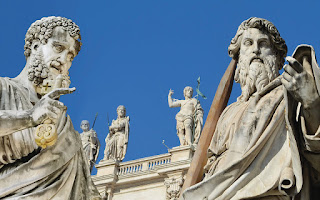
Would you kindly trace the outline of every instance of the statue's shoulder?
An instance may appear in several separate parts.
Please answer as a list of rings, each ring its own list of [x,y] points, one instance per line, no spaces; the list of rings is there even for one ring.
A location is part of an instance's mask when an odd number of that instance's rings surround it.
[[[5,77],[0,77],[0,85],[5,84],[3,83],[9,82],[7,83],[11,82],[11,78]]]
[[[193,104],[197,104],[201,102],[197,99],[196,98],[192,98],[191,100]]]
[[[0,77],[0,91],[2,91],[2,89],[8,87],[8,86],[13,87],[11,86],[16,87],[18,87],[15,85],[19,84],[17,82],[12,80],[11,78],[7,77]]]
[[[192,98],[192,101],[197,102],[199,102],[199,100],[195,98]]]
[[[97,136],[95,135],[97,135],[95,130],[91,129],[89,130],[91,131],[89,131],[91,135]]]
[[[0,77],[0,91],[2,91],[2,83],[4,78],[2,77]]]

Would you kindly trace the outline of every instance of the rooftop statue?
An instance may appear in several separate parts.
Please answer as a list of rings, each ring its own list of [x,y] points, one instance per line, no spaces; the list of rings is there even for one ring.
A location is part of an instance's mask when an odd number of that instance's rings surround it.
[[[96,131],[95,131],[91,128],[90,130],[90,125],[89,121],[85,120],[82,120],[80,127],[81,128],[83,132],[80,135],[84,152],[87,158],[87,161],[90,171],[91,172],[96,161],[99,153],[100,145],[99,139],[98,139]]]
[[[126,109],[123,105],[119,105],[117,109],[117,114],[118,116],[116,120],[112,120],[111,126],[109,126],[109,133],[106,138],[105,141],[106,143],[106,147],[104,153],[104,159],[102,160],[122,161],[124,158],[127,150],[129,133],[129,116],[126,116]]]
[[[313,47],[305,45],[299,46],[292,57],[287,57],[288,64],[284,65],[284,73],[280,76],[279,71],[283,66],[287,51],[287,46],[274,25],[265,19],[257,18],[251,18],[241,23],[235,36],[232,40],[228,50],[231,57],[239,60],[234,79],[241,85],[242,93],[237,100],[226,108],[221,115],[217,124],[208,152],[209,159],[205,169],[207,173],[203,181],[186,190],[183,195],[183,199],[189,200],[200,199],[216,200],[241,199],[258,199],[262,200],[273,199],[294,200],[320,199],[319,185],[320,167],[320,156],[319,152],[320,146],[320,99],[319,95],[320,87],[320,70],[316,62]]]
[[[83,152],[79,135],[74,129],[70,118],[66,113],[67,108],[59,99],[60,95],[72,93],[76,88],[69,88],[70,80],[68,74],[73,60],[80,50],[80,28],[69,19],[61,17],[46,17],[33,23],[27,31],[25,39],[25,48],[26,65],[20,74],[15,78],[0,78],[0,186],[0,198],[41,200],[46,199],[100,199],[99,194],[90,177],[89,168],[84,163],[86,159]]]
[[[180,146],[187,145],[197,144],[199,139],[202,128],[203,122],[203,110],[198,99],[192,98],[193,92],[192,87],[186,86],[183,91],[185,100],[181,100],[171,99],[174,92],[170,89],[168,96],[168,103],[170,108],[177,107],[181,107],[180,111],[177,113],[176,117],[177,123],[176,127],[178,136],[180,141]]]

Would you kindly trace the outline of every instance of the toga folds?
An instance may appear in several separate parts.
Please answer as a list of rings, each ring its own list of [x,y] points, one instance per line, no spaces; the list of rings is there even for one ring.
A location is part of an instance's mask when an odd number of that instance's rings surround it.
[[[6,199],[42,200],[45,199],[66,199],[75,200],[82,199],[86,200],[93,199],[100,199],[98,192],[93,184],[83,151],[79,135],[74,129],[70,117],[64,113],[56,125],[58,134],[58,138],[55,145],[42,149],[37,146],[34,139],[34,128],[29,128],[4,136],[0,137],[0,199]],[[18,111],[31,109],[38,99],[19,83],[13,79],[7,78],[0,78],[0,110],[13,110]]]
[[[309,133],[305,125],[303,115],[300,110],[300,103],[296,102],[281,84],[280,76],[270,83],[259,92],[252,95],[248,101],[238,101],[228,106],[223,112],[220,117],[212,140],[208,151],[210,164],[206,167],[207,173],[203,181],[191,187],[184,192],[183,199],[188,200],[201,200],[206,199],[211,200],[268,199],[272,200],[277,199],[289,200],[291,195],[296,200],[308,200],[319,199],[320,169],[320,129],[315,133]],[[314,51],[311,47],[313,74],[317,75],[320,71],[315,59]],[[319,94],[319,80],[316,80],[318,92]]]
[[[130,119],[129,116],[125,116],[127,117],[117,119],[112,121],[112,123],[110,127],[112,127],[108,135],[105,140],[106,144],[105,153],[104,151],[105,157],[104,159],[109,160],[111,159],[118,160],[122,161],[124,158],[127,150],[129,133],[129,123]],[[115,127],[120,127],[118,128],[113,128]]]
[[[81,133],[80,136],[82,142],[82,146],[85,154],[88,161],[88,165],[91,172],[97,159],[99,152],[100,147],[100,143],[98,139],[97,134],[92,128],[91,130]]]

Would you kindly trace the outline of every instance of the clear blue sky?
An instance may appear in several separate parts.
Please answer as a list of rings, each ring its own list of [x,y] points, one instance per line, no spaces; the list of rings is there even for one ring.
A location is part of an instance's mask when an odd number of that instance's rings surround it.
[[[81,131],[80,126],[81,120],[86,119],[92,123],[97,111],[99,115],[94,128],[98,133],[101,145],[98,161],[102,159],[105,145],[104,139],[108,133],[107,122],[107,113],[111,121],[116,118],[116,107],[121,104],[127,108],[127,114],[131,118],[128,150],[124,161],[160,154],[167,152],[167,148],[161,144],[163,139],[170,148],[179,145],[175,127],[175,114],[180,110],[176,108],[169,108],[167,102],[167,95],[170,88],[175,91],[173,98],[183,99],[183,88],[188,85],[195,88],[197,78],[201,75],[201,90],[209,99],[200,101],[207,116],[216,88],[230,60],[227,54],[227,48],[239,25],[242,21],[252,16],[265,18],[274,23],[287,43],[290,56],[297,45],[304,43],[314,45],[316,53],[320,53],[319,1],[228,1],[206,0],[202,1],[182,0],[123,0],[85,1],[81,0],[29,1],[16,1],[0,0],[1,29],[0,33],[1,77],[15,77],[23,69],[25,62],[23,51],[25,33],[32,22],[42,17],[54,15],[70,18],[80,26],[83,45],[81,51],[74,61],[70,71],[71,85],[77,88],[76,92],[60,99],[68,106],[68,113],[71,117],[76,130]],[[235,85],[230,101],[233,102],[240,93],[239,85]]]

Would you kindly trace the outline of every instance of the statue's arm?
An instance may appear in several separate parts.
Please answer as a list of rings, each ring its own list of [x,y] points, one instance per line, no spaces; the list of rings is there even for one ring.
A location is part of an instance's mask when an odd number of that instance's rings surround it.
[[[175,107],[180,107],[181,105],[181,101],[180,100],[174,101],[172,98],[172,94],[174,93],[173,90],[170,89],[169,91],[168,98],[168,104],[170,108]]]
[[[19,111],[5,110],[1,110],[0,113],[0,136],[8,135],[14,132],[28,128],[33,127],[34,125],[34,121],[33,123],[31,112],[30,110],[26,111]]]
[[[28,128],[32,126],[32,120],[31,115],[29,111],[22,111],[4,110],[0,110],[0,136],[8,135],[14,132]],[[2,92],[2,86],[0,83],[0,95]],[[4,101],[2,98],[1,101]]]
[[[20,130],[28,128],[34,127],[42,123],[47,119],[51,119],[54,123],[61,116],[62,112],[66,110],[66,106],[61,102],[53,100],[62,94],[65,94],[73,92],[76,89],[62,88],[61,89],[57,89],[49,93],[43,97],[36,103],[34,107],[28,110],[19,110],[21,111],[13,110],[0,110],[0,136],[8,135]]]

